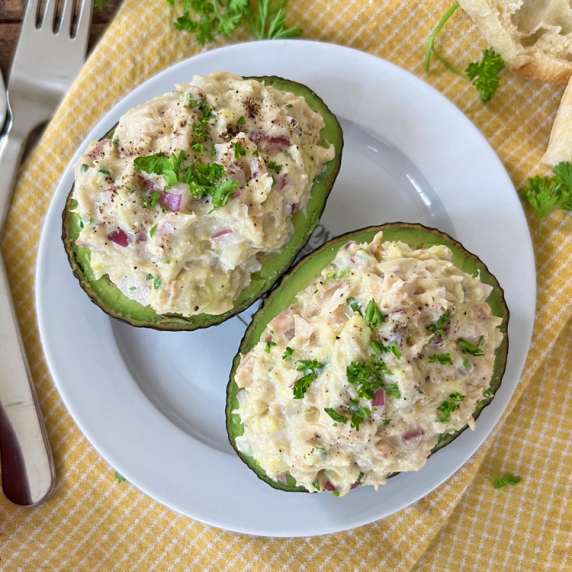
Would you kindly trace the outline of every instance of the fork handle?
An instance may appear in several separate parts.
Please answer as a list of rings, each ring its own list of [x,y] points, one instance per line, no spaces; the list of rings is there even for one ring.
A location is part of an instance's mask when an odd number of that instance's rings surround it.
[[[7,217],[12,191],[14,187],[18,171],[24,150],[25,140],[15,131],[11,130],[5,144],[4,148],[0,154],[0,236],[1,238],[4,225]]]
[[[24,506],[33,506],[48,498],[55,488],[55,468],[37,397],[31,377],[11,296],[3,260],[0,252],[0,365],[0,448],[3,491],[7,498],[16,504]]]

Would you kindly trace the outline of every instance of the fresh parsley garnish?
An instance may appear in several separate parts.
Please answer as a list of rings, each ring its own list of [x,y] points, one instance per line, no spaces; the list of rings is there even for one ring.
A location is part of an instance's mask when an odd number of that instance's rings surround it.
[[[501,56],[491,49],[485,49],[483,52],[482,61],[469,64],[465,71],[467,76],[478,91],[483,102],[484,103],[488,102],[500,86],[500,74],[505,68],[505,63]]]
[[[485,390],[483,394],[483,397],[486,399],[490,399],[494,397],[494,395],[493,391],[489,388],[490,389]]]
[[[390,424],[391,422],[391,418],[387,418],[383,420],[383,425],[386,426]]]
[[[161,280],[158,276],[157,278],[155,278],[153,285],[155,290],[159,289],[161,285]]]
[[[150,230],[150,236],[153,238],[156,232],[158,227],[158,223],[157,222]]]
[[[147,274],[145,280],[148,281],[153,279],[154,278],[152,274]]]
[[[199,124],[194,124],[193,129],[194,135],[197,141],[198,142],[202,141],[206,136],[206,130],[203,126]]]
[[[240,144],[235,142],[231,142],[231,144],[234,149],[234,153],[235,159],[239,159],[243,156],[248,156],[248,152],[245,147]]]
[[[351,271],[349,268],[342,269],[338,269],[336,265],[332,265],[333,269],[333,271],[327,274],[326,278],[328,281],[345,278],[350,275]]]
[[[107,176],[111,176],[111,172],[109,170],[103,169],[98,169],[98,172],[103,174]]]
[[[186,152],[182,149],[178,155],[175,153],[168,157],[165,153],[160,152],[150,156],[135,158],[134,163],[135,170],[140,170],[148,173],[162,175],[167,183],[167,188],[177,183],[179,179],[180,170],[182,162],[187,158]]]
[[[448,353],[444,353],[442,354],[434,354],[430,357],[429,362],[429,363],[433,363],[438,362],[441,364],[446,365],[451,365],[452,363],[451,355]]]
[[[121,475],[118,471],[115,471],[115,478],[118,484],[126,481],[126,478]],[[97,3],[97,0],[96,1]]]
[[[143,199],[143,203],[145,207],[150,208],[152,208],[158,204],[161,196],[160,191],[154,191],[150,194],[149,199]]]
[[[258,39],[281,39],[297,37],[302,33],[298,25],[289,28],[286,24],[286,15],[283,9],[287,6],[288,0],[260,0],[256,3],[246,0],[179,0],[185,12],[175,21],[174,25],[177,30],[182,30],[194,35],[197,42],[202,45],[213,42],[220,35],[230,36],[241,23],[245,22],[250,26],[251,30]],[[168,4],[174,7],[176,0],[167,0]]]
[[[510,473],[506,473],[503,477],[498,478],[492,477],[487,477],[487,479],[491,481],[495,489],[503,488],[508,485],[514,486],[518,484],[523,479],[519,476],[516,476]]]
[[[277,173],[280,173],[283,167],[283,166],[276,163],[277,162],[271,161],[273,162],[269,162],[267,166],[268,168],[273,170]]]
[[[460,409],[460,403],[464,400],[465,396],[458,393],[454,393],[449,395],[450,400],[442,402],[442,403],[437,409],[440,413],[440,417],[436,420],[443,423],[450,422],[451,418],[451,413]]]
[[[370,346],[375,354],[379,354],[383,352],[388,353],[393,353],[397,359],[400,359],[402,355],[401,351],[398,345],[394,343],[387,345],[385,345],[380,342],[376,341],[371,341]]]
[[[321,488],[320,483],[318,479],[316,479],[312,484],[315,489],[319,492],[321,491]]]
[[[448,335],[446,331],[450,324],[450,319],[451,311],[449,308],[438,320],[436,323],[429,324],[426,328],[427,329],[434,334],[431,338],[429,343],[435,343],[437,340],[437,335],[441,335],[443,339],[448,339]]]
[[[134,287],[130,287],[129,290],[131,291],[135,291],[137,288],[133,286]]]
[[[299,360],[296,362],[297,370],[304,373],[303,377],[296,381],[293,388],[294,398],[299,399],[303,398],[311,382],[315,381],[325,366],[316,360]]]
[[[83,173],[85,173],[89,168],[90,167],[86,164],[82,164],[81,171]]]
[[[334,409],[330,408],[325,408],[324,410],[333,420],[337,422],[343,423],[345,424],[348,420],[348,418],[336,412]]]
[[[351,427],[359,431],[360,426],[371,414],[371,410],[366,407],[359,407],[359,400],[350,400],[351,405],[350,407],[351,417],[347,417],[338,413],[333,408],[325,408],[324,411],[336,422],[342,423],[346,424],[349,419]]]
[[[484,356],[484,351],[479,347],[484,340],[484,336],[481,336],[476,346],[467,341],[461,338],[458,341],[458,342],[462,349],[462,353],[469,354],[475,356]]]
[[[265,352],[270,354],[272,346],[273,347],[276,346],[276,343],[270,340],[266,342]]]
[[[349,297],[347,300],[347,304],[350,306],[353,311],[362,314],[361,308],[361,304],[358,303],[353,297]]]
[[[468,79],[478,91],[483,103],[487,103],[500,86],[500,73],[505,69],[505,63],[501,56],[489,48],[483,51],[482,61],[478,62],[474,62],[469,65],[464,72],[459,70],[449,62],[439,53],[435,47],[435,41],[437,36],[445,24],[459,7],[459,2],[455,2],[444,15],[428,38],[425,59],[425,72],[430,73],[431,57],[434,54],[440,62],[451,71],[464,79]]]
[[[202,144],[198,142],[195,143],[191,145],[191,147],[197,154],[202,155],[204,150],[204,148]]]
[[[282,359],[286,361],[291,361],[294,351],[294,349],[290,347],[286,347],[286,348],[282,356]]]
[[[373,330],[379,328],[385,319],[374,299],[372,298],[366,307],[365,320],[369,327]]]
[[[367,362],[351,362],[347,367],[347,374],[349,383],[357,386],[357,392],[359,396],[365,399],[373,400],[378,389],[384,389],[387,394],[397,398],[401,398],[401,393],[396,383],[388,383],[384,377],[391,373],[383,360],[377,359],[373,354]]]
[[[529,189],[526,190],[522,189],[518,191],[522,200],[526,201],[537,211],[539,218],[539,232],[544,221],[554,210],[561,209],[568,211],[572,211],[572,164],[566,161],[560,163],[553,168],[554,177],[546,177],[536,176],[529,179]]]
[[[212,196],[212,201],[213,209],[217,209],[226,205],[228,201],[238,188],[238,181],[231,179],[225,179],[226,175],[224,166],[218,163],[213,162],[202,165],[194,162],[188,168],[183,177],[183,181],[188,184],[193,198],[197,199],[203,196]]]
[[[351,410],[352,414],[350,422],[350,426],[358,431],[359,431],[361,423],[363,423],[366,419],[370,417],[371,413],[370,409],[366,407],[361,407],[358,405],[359,401],[357,400],[351,400]]]
[[[470,369],[472,367],[470,362],[467,357],[463,361],[463,365],[466,369]]]
[[[238,125],[244,125],[246,122],[245,118],[246,117],[242,116],[238,119],[237,124]]]

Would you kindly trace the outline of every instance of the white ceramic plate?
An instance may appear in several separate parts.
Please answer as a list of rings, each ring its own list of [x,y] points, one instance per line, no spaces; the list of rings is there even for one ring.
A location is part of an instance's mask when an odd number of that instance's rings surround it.
[[[314,245],[331,236],[370,225],[400,220],[421,223],[445,230],[482,258],[504,287],[511,314],[509,327],[510,349],[505,379],[493,403],[482,412],[476,431],[467,431],[443,450],[434,455],[420,472],[401,474],[376,492],[371,487],[356,489],[346,497],[278,492],[259,480],[234,453],[227,440],[225,428],[225,390],[232,362],[245,328],[239,317],[201,332],[170,333],[136,329],[109,318],[89,301],[71,272],[61,241],[61,213],[73,180],[71,166],[66,170],[49,210],[40,246],[37,277],[37,302],[40,331],[49,366],[64,401],[80,428],[103,456],[134,485],[167,506],[203,522],[234,531],[267,536],[308,536],[345,530],[383,518],[421,498],[457,471],[478,448],[501,416],[517,384],[530,343],[535,309],[535,267],[528,227],[513,186],[497,156],[473,124],[446,98],[411,74],[379,58],[339,46],[297,40],[242,44],[218,49],[184,61],[144,83],[105,116],[80,148],[107,132],[128,109],[174,88],[172,84],[190,81],[193,75],[225,70],[246,75],[277,75],[306,84],[318,93],[341,121],[345,139],[342,169],[329,200]],[[248,321],[252,310],[241,316]]]

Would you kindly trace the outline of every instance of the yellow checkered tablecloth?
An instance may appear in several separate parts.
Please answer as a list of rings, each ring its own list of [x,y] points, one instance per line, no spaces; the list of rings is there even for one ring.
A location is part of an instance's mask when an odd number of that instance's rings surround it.
[[[572,362],[572,215],[560,212],[550,218],[540,235],[533,235],[538,271],[538,311],[533,343],[523,378],[501,425],[455,477],[411,507],[380,522],[339,534],[305,539],[270,539],[240,535],[209,527],[167,509],[126,482],[117,484],[113,470],[96,452],[71,419],[48,372],[38,334],[34,304],[35,263],[42,222],[57,183],[75,150],[101,116],[137,85],[172,64],[200,51],[187,35],[173,30],[174,11],[162,0],[126,0],[20,174],[2,246],[25,341],[53,449],[59,481],[52,499],[35,509],[16,508],[0,495],[0,570],[10,571],[253,570],[323,570],[459,571],[572,570],[572,507],[569,502],[572,484],[572,457],[568,449],[572,427],[572,400],[567,398]],[[481,103],[471,85],[439,66],[426,78],[422,68],[425,40],[452,0],[318,0],[314,2],[291,0],[288,10],[291,22],[299,22],[306,38],[347,45],[383,57],[426,79],[461,108],[489,139],[518,187],[538,171],[563,89],[504,75],[502,89],[487,106]],[[459,11],[440,36],[443,53],[462,65],[476,59],[486,45],[473,24]],[[518,486],[495,490],[485,477],[509,471],[524,478]],[[531,214],[530,225],[536,230],[537,220]],[[248,40],[244,33],[235,39]]]

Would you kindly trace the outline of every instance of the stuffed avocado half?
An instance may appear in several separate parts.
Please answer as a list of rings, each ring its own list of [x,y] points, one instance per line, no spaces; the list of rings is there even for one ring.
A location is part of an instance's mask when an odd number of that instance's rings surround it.
[[[63,215],[63,241],[75,276],[92,301],[108,314],[135,326],[166,330],[192,330],[218,324],[243,311],[274,286],[309,239],[320,218],[341,165],[343,134],[336,118],[321,99],[306,86],[278,77],[243,78],[219,72],[206,77],[193,77],[193,81],[130,111],[112,130],[87,150],[75,167],[76,182],[67,199]],[[161,126],[141,135],[141,128],[168,116],[169,141],[165,141]],[[232,91],[236,101],[225,95]]]
[[[467,426],[473,427],[476,419],[500,386],[508,351],[507,327],[509,314],[500,285],[481,260],[443,232],[417,224],[395,223],[355,231],[334,239],[303,259],[285,275],[254,317],[245,334],[233,363],[227,390],[226,420],[230,444],[257,476],[275,488],[289,492],[333,492],[337,497],[362,484],[377,487],[396,472],[421,469],[429,455],[453,441]]]

